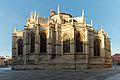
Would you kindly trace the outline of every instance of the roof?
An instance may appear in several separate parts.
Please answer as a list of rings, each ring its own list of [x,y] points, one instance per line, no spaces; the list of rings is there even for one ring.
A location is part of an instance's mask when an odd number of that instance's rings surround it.
[[[120,53],[115,53],[117,54],[111,55],[114,56],[120,56]]]
[[[61,12],[60,14],[67,15],[69,15],[71,17],[73,16],[70,14]],[[55,15],[59,15],[58,14],[54,14],[49,17],[51,17]]]

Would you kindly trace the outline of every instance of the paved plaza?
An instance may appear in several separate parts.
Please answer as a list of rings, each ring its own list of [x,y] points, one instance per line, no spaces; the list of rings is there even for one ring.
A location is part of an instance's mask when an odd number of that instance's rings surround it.
[[[6,68],[8,69],[0,69],[0,80],[120,80],[120,69],[116,68],[118,69],[113,68],[115,69],[111,68],[113,69],[97,69],[81,70],[10,70],[10,68]]]

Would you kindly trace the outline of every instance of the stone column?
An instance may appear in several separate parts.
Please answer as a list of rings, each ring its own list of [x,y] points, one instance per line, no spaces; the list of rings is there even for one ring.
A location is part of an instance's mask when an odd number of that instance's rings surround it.
[[[39,59],[39,53],[40,49],[39,44],[39,26],[37,26],[37,28],[35,32],[35,64],[37,64]]]
[[[55,26],[56,39],[55,44],[55,53],[57,54],[61,54],[61,26],[57,23]],[[56,56],[57,56],[57,55],[56,54]]]
[[[106,57],[105,62],[107,62],[108,55],[106,45],[107,41],[107,37],[105,35],[104,37],[104,47],[105,57],[105,59]]]
[[[89,57],[94,57],[94,34],[92,30],[91,30],[87,33],[89,34],[88,36],[89,40],[88,38],[89,42]]]
[[[13,34],[12,37],[12,60],[13,62],[12,64],[13,66],[15,61],[17,56],[16,52],[17,54],[16,49],[16,38],[17,38],[16,34]]]
[[[101,36],[100,40],[101,38],[100,49],[100,55],[101,57],[105,57],[106,53],[105,55],[105,44],[104,46],[105,42],[104,39],[105,39],[103,34],[101,34],[100,38]]]
[[[23,49],[24,61],[24,65],[26,65],[27,59],[27,57],[29,53],[29,34],[28,36],[29,32],[29,29],[26,27],[25,27],[23,35],[23,45],[24,45]]]
[[[88,38],[89,40],[88,35],[88,30],[86,28],[85,30],[84,34],[85,32],[84,44],[84,49],[85,59],[85,63],[88,64],[89,60],[88,61],[89,57],[89,47]],[[86,67],[88,67],[87,65]]]
[[[51,24],[48,28],[47,43],[47,48],[48,60],[49,62],[51,60],[52,48],[52,28],[51,30],[52,25]]]
[[[73,26],[71,28],[71,32],[70,45],[70,54],[74,55],[73,56],[73,63],[75,59],[75,54],[74,56],[75,52],[75,30]]]

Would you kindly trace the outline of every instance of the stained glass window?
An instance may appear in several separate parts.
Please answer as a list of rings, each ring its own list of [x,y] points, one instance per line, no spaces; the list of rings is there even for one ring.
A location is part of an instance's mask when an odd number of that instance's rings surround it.
[[[94,41],[94,56],[100,56],[100,40],[97,38],[95,38]]]
[[[70,39],[68,35],[65,35],[63,41],[63,53],[69,53],[70,51]]]
[[[23,40],[22,39],[18,39],[18,55],[23,55]]]
[[[76,38],[76,52],[83,52],[83,44],[82,37],[79,32],[76,32],[75,36]]]
[[[47,33],[43,32],[41,33],[40,34],[40,52],[45,52],[46,53],[47,52],[46,39],[46,34]]]
[[[31,53],[34,53],[35,51],[35,33],[31,33]]]

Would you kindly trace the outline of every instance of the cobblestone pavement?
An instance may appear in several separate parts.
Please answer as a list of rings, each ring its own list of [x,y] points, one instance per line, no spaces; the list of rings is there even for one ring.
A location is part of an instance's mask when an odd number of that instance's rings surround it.
[[[81,70],[17,70],[3,69],[1,70],[0,68],[0,80],[120,80],[120,69],[97,69]]]

